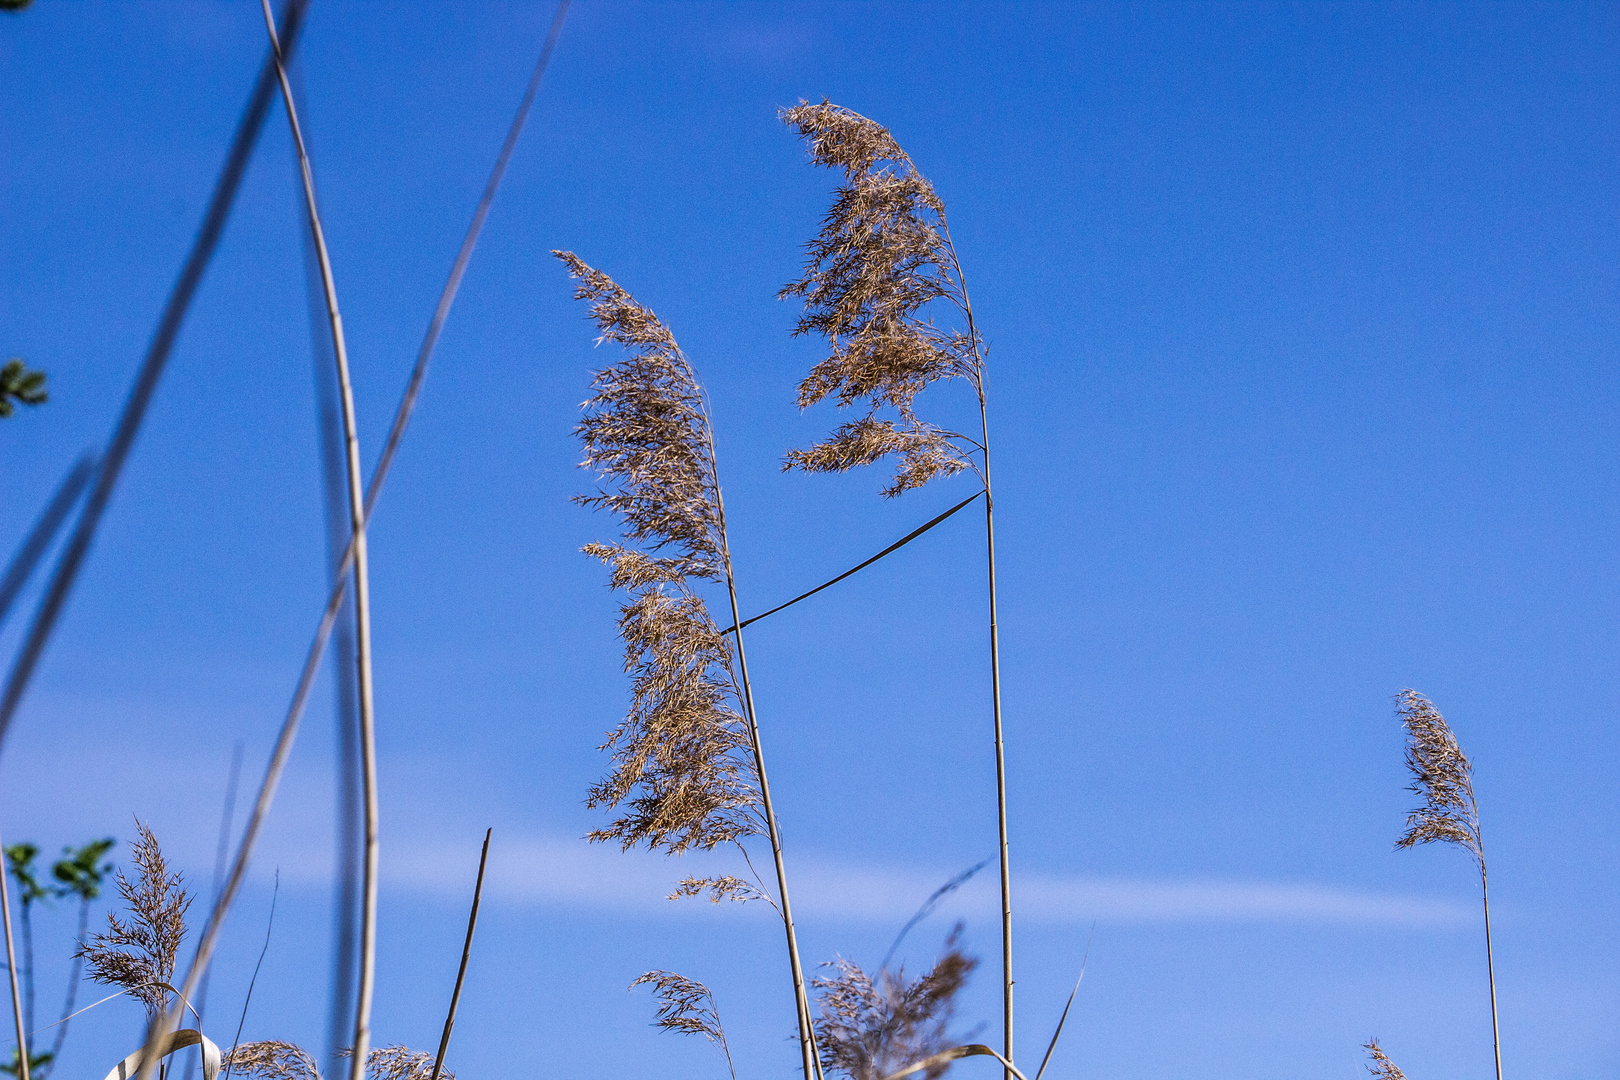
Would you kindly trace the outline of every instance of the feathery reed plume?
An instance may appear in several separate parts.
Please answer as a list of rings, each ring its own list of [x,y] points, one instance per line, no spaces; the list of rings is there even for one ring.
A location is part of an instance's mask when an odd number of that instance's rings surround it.
[[[1368,1071],[1379,1080],[1406,1080],[1404,1073],[1385,1055],[1375,1037],[1363,1045],[1372,1060],[1373,1064],[1367,1066]]]
[[[82,942],[75,955],[83,958],[89,977],[98,983],[120,986],[144,1004],[151,1019],[160,1016],[166,1004],[178,949],[186,931],[185,916],[193,898],[184,887],[183,875],[170,871],[154,833],[137,818],[137,837],[130,850],[139,875],[133,883],[120,869],[113,882],[128,908],[129,919],[120,919],[116,913],[107,913],[108,928]]]
[[[939,1054],[956,1042],[947,1032],[956,1008],[955,997],[979,962],[958,947],[962,927],[959,923],[946,940],[944,952],[931,970],[914,980],[907,980],[903,968],[896,971],[880,970],[875,979],[852,962],[840,958],[823,966],[834,968],[835,976],[815,980],[813,986],[818,990],[820,1019],[818,1027],[823,1067],[843,1073],[852,1080],[879,1080],[904,1067]],[[937,1080],[950,1066],[943,1061],[923,1071],[930,1080]]]
[[[630,984],[628,990],[644,984],[652,985],[659,1004],[655,1025],[667,1031],[700,1035],[720,1048],[725,1057],[733,1080],[737,1076],[712,992],[704,984],[669,971],[655,970],[644,973]]]
[[[1436,842],[1456,844],[1468,851],[1476,862],[1481,884],[1496,1073],[1501,1080],[1500,1048],[1489,915],[1487,872],[1472,779],[1472,766],[1444,718],[1430,700],[1410,687],[1396,693],[1397,711],[1406,730],[1405,762],[1414,780],[1407,790],[1423,797],[1426,802],[1408,815],[1406,832],[1397,840],[1398,849]]]
[[[800,385],[797,402],[802,410],[833,396],[840,409],[863,403],[866,415],[837,427],[829,439],[787,454],[783,469],[840,473],[897,454],[898,468],[882,495],[892,498],[937,478],[971,469],[985,489],[990,661],[996,769],[1002,913],[1004,1057],[1014,1060],[1010,873],[1000,686],[994,526],[983,343],[948,225],[944,202],[887,129],[869,118],[825,100],[780,110],[780,119],[807,141],[813,164],[843,171],[844,181],[808,250],[803,277],[780,290],[779,298],[800,297],[805,303],[794,336],[819,334],[831,350]],[[915,399],[934,382],[962,378],[975,389],[981,425],[979,440],[926,422],[915,415]],[[958,313],[966,329],[940,329],[929,316],[939,302]]]
[[[431,1054],[412,1050],[402,1044],[372,1049],[367,1054],[367,1072],[381,1080],[430,1080],[433,1074],[435,1057]],[[439,1074],[441,1080],[455,1080],[454,1071],[442,1068]],[[353,1050],[342,1050],[340,1056],[353,1057]]]
[[[277,1040],[266,1040],[238,1045],[224,1055],[222,1063],[226,1068],[248,1077],[255,1077],[261,1080],[320,1080],[320,1072],[314,1056],[294,1043]]]
[[[611,565],[610,586],[631,594],[618,619],[632,685],[631,711],[602,747],[614,751],[611,774],[589,791],[589,806],[629,807],[610,827],[590,834],[591,841],[617,840],[624,849],[639,845],[673,854],[730,843],[747,853],[742,841],[763,827],[771,845],[797,1009],[804,1080],[812,1080],[816,1060],[807,993],[795,933],[786,875],[741,634],[737,633],[735,654],[694,587],[695,580],[725,583],[734,627],[740,620],[708,403],[694,369],[663,322],[611,279],[570,252],[555,251],[578,284],[574,296],[587,302],[601,337],[624,346],[630,355],[596,374],[576,432],[584,447],[583,467],[594,469],[609,485],[575,500],[586,506],[614,511],[622,522],[625,543],[586,545],[585,552]],[[726,879],[688,879],[675,895],[741,895]]]

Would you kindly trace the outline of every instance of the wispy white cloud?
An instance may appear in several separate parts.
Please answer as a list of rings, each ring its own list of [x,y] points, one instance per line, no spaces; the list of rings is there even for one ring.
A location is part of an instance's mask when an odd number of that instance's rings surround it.
[[[1470,921],[1473,909],[1450,901],[1361,891],[1311,883],[1212,879],[1143,879],[1028,873],[1014,877],[1017,910],[1021,920],[1050,924],[1084,924],[1098,918],[1109,922],[1302,922],[1446,927]],[[728,857],[698,856],[675,860],[589,845],[571,838],[502,838],[485,887],[490,899],[508,903],[549,905],[593,911],[701,917],[715,909],[702,901],[669,902],[664,899],[676,880],[689,874],[742,873],[747,869]],[[892,924],[904,921],[955,869],[912,866],[872,866],[800,857],[793,865],[794,909],[800,920]],[[465,844],[454,849],[417,843],[388,858],[384,873],[389,888],[460,896],[466,893],[474,864]],[[946,911],[996,909],[995,868],[988,867],[950,899]]]

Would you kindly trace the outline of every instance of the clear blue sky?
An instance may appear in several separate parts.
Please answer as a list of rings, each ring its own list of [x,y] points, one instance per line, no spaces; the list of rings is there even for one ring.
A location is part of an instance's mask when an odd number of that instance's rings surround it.
[[[603,819],[581,804],[627,696],[603,571],[574,550],[613,526],[567,502],[586,482],[570,432],[592,368],[607,363],[548,250],[576,249],[665,317],[711,388],[745,609],[760,610],[870,554],[973,490],[967,477],[884,503],[877,471],[835,479],[780,475],[779,456],[836,420],[792,408],[795,383],[820,355],[773,293],[794,275],[832,184],[774,118],[777,107],[824,95],[887,123],[945,198],[991,353],[1022,1060],[1038,1060],[1096,921],[1089,970],[1051,1076],[1355,1078],[1374,1034],[1415,1080],[1485,1075],[1491,1039],[1475,880],[1462,852],[1391,850],[1410,804],[1390,694],[1411,685],[1433,696],[1474,758],[1492,884],[1504,1065],[1512,1077],[1620,1074],[1616,529],[1620,210],[1620,14],[1613,5],[642,5],[580,0],[478,251],[372,530],[384,864],[376,1038],[431,1049],[443,1019],[482,829],[495,826],[491,884],[450,1062],[463,1075],[715,1077],[724,1065],[710,1047],[650,1029],[652,1002],[623,988],[646,968],[673,968],[713,986],[745,1080],[791,1077],[797,1069],[778,932],[766,911],[666,904],[667,884],[697,867],[591,849],[577,839]],[[256,782],[324,595],[324,545],[300,219],[289,137],[278,106],[84,576],[0,761],[0,829],[51,849],[147,821],[206,893],[230,749],[240,739]],[[73,458],[105,437],[195,229],[265,45],[257,3],[38,3],[0,22],[0,348],[50,372],[51,404],[0,423],[0,549],[10,551]],[[934,885],[995,852],[980,527],[967,513],[850,582],[757,628],[749,648],[808,957],[872,963]],[[314,0],[299,64],[369,464],[551,15],[550,4],[404,5]],[[331,690],[322,686],[215,973],[209,1029],[231,1038],[280,868],[279,909],[243,1034],[323,1045],[331,846]],[[992,1035],[998,1008],[996,903],[989,869],[908,940],[908,963],[924,964],[957,917],[982,960],[962,1017]],[[101,1075],[138,1037],[136,1007],[117,1001],[78,1021],[61,1075]],[[56,1008],[72,924],[66,908],[41,920],[42,1015]],[[963,408],[964,387],[929,393],[938,416]]]

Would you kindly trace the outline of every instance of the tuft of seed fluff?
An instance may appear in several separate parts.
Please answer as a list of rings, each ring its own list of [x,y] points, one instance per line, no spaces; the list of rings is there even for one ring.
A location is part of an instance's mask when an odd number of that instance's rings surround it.
[[[1368,1071],[1379,1080],[1406,1080],[1404,1073],[1389,1059],[1380,1047],[1377,1039],[1374,1038],[1363,1044],[1373,1062],[1367,1066]]]
[[[1396,695],[1397,713],[1402,719],[1407,736],[1405,760],[1414,782],[1407,789],[1424,798],[1424,804],[1409,813],[1406,830],[1397,842],[1398,849],[1436,842],[1457,844],[1470,852],[1483,874],[1484,864],[1479,821],[1472,784],[1472,766],[1441,713],[1426,696],[1408,687]]]
[[[106,929],[81,942],[74,955],[85,960],[86,975],[98,983],[120,986],[140,1001],[153,1016],[165,1009],[170,991],[163,985],[172,983],[176,957],[186,930],[185,915],[194,898],[185,890],[183,875],[170,871],[156,836],[147,825],[136,818],[137,838],[130,849],[138,874],[133,882],[119,869],[114,883],[128,910],[127,920],[109,911]]]

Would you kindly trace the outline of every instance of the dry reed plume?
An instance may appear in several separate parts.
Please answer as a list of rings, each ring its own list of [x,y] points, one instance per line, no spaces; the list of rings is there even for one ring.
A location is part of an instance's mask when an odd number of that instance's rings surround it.
[[[955,1011],[955,997],[979,962],[959,948],[960,923],[945,942],[945,951],[930,971],[911,981],[902,971],[879,970],[875,978],[850,961],[840,959],[827,964],[837,974],[813,982],[819,993],[818,1037],[824,1069],[843,1073],[852,1080],[881,1080],[897,1071],[940,1053],[958,1042],[947,1033]],[[930,1080],[937,1080],[950,1066],[946,1061],[922,1070]]]
[[[718,1047],[725,1056],[730,1074],[735,1079],[735,1069],[712,992],[703,984],[670,971],[654,970],[643,974],[630,984],[630,989],[646,984],[652,986],[659,1005],[655,1025],[667,1031],[700,1035]]]
[[[937,379],[967,378],[982,395],[982,363],[960,268],[950,243],[943,201],[886,129],[865,117],[827,102],[801,105],[781,112],[781,118],[808,141],[813,163],[843,170],[846,178],[809,249],[804,277],[780,290],[780,298],[802,297],[806,309],[793,332],[825,336],[831,351],[799,386],[798,405],[805,409],[833,395],[841,408],[864,403],[866,416],[839,426],[828,440],[788,453],[784,467],[814,472],[840,472],[898,454],[900,466],[883,495],[893,497],[938,477],[977,467],[971,455],[982,446],[968,437],[923,422],[914,411],[915,398]],[[941,330],[921,313],[935,300],[944,300],[962,312],[970,331]]]
[[[1475,861],[1481,883],[1496,1072],[1501,1080],[1500,1048],[1490,929],[1487,874],[1476,801],[1472,784],[1473,767],[1441,713],[1426,696],[1408,687],[1396,694],[1397,714],[1402,718],[1407,737],[1404,760],[1414,780],[1407,790],[1424,797],[1424,804],[1409,813],[1406,830],[1397,842],[1398,849],[1436,842],[1455,844],[1468,851]]]
[[[761,831],[756,781],[731,647],[691,584],[693,579],[721,580],[724,573],[720,513],[703,392],[668,328],[609,278],[569,253],[558,253],[579,283],[575,297],[589,301],[603,340],[624,344],[631,355],[596,374],[577,433],[584,447],[583,466],[596,470],[614,486],[574,500],[582,505],[616,512],[632,545],[590,543],[583,550],[613,567],[609,586],[631,594],[618,619],[633,689],[630,711],[601,748],[614,751],[612,772],[590,790],[588,806],[629,809],[589,839],[679,853],[690,847],[707,850]]]
[[[320,1080],[320,1072],[315,1057],[294,1043],[277,1040],[267,1040],[240,1044],[221,1057],[225,1069],[262,1080]]]
[[[779,298],[799,297],[805,304],[794,335],[822,335],[831,351],[799,385],[797,402],[802,410],[833,396],[840,409],[861,404],[866,414],[838,426],[827,440],[787,453],[783,469],[839,473],[898,455],[897,470],[882,495],[893,498],[939,477],[972,470],[985,490],[991,689],[996,764],[1001,898],[1004,1057],[1013,1061],[1013,998],[1010,866],[1000,685],[994,525],[983,340],[977,329],[963,270],[952,241],[943,200],[887,129],[875,121],[825,100],[781,110],[780,118],[807,142],[813,164],[843,171],[843,180],[816,236],[808,243],[804,276],[780,290]],[[926,422],[915,411],[916,398],[936,381],[965,378],[975,390],[980,422],[979,439]],[[942,329],[930,317],[939,304],[960,319],[965,329]]]
[[[816,1052],[785,870],[740,629],[733,649],[692,584],[705,579],[726,585],[734,627],[740,619],[710,417],[702,384],[668,328],[612,279],[569,252],[556,252],[577,283],[575,298],[586,301],[602,340],[622,344],[630,355],[595,374],[577,431],[585,452],[581,463],[607,482],[595,494],[576,497],[583,506],[613,511],[622,522],[624,543],[586,545],[584,551],[611,566],[610,586],[631,594],[618,619],[633,690],[630,711],[601,748],[613,750],[613,771],[589,791],[590,807],[627,808],[609,827],[589,834],[592,841],[617,840],[624,849],[639,845],[672,854],[733,843],[748,857],[742,840],[763,830],[770,841],[777,881],[776,909],[783,922],[794,990],[804,1080],[813,1080]],[[744,900],[765,894],[730,876],[683,879],[674,895]]]
[[[144,823],[136,819],[137,839],[131,846],[132,858],[139,873],[134,883],[120,869],[113,880],[130,913],[127,921],[109,912],[107,929],[82,942],[75,955],[83,958],[89,977],[99,983],[120,986],[143,1003],[152,1018],[161,1014],[167,1002],[177,954],[186,930],[185,915],[194,898],[185,890],[182,874],[170,871],[155,835]]]
[[[1367,1067],[1368,1071],[1379,1080],[1406,1080],[1404,1073],[1388,1058],[1374,1038],[1363,1044],[1373,1063]]]
[[[322,1080],[315,1057],[297,1044],[277,1039],[241,1044],[222,1056],[222,1065],[242,1075],[260,1080]],[[433,1074],[435,1055],[412,1050],[402,1045],[369,1049],[366,1062],[368,1074],[383,1080],[430,1080]],[[452,1070],[440,1068],[439,1077],[456,1080]],[[339,1057],[352,1057],[352,1049],[339,1050]]]

